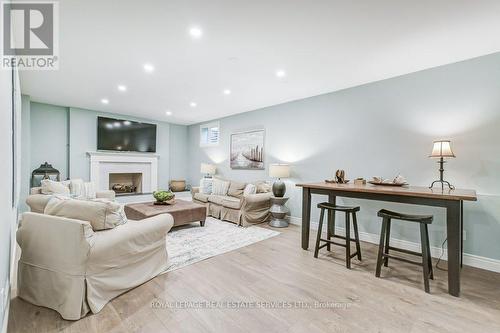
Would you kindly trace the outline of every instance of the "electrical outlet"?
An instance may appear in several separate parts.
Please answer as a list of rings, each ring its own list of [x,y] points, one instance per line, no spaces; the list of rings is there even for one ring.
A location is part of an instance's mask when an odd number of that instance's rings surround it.
[[[463,234],[463,239],[464,241],[467,239],[466,235],[467,237],[467,233],[464,229]]]

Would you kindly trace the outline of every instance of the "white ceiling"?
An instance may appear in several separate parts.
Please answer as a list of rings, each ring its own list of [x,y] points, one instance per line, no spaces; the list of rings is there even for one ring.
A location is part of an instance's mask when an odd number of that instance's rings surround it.
[[[26,71],[21,74],[22,91],[36,101],[118,113],[183,124],[190,124],[316,95],[500,51],[500,1],[496,0],[360,0],[356,1],[286,0],[211,0],[147,1],[61,0],[60,5],[60,69],[56,71]],[[203,29],[203,36],[196,40],[188,34],[192,25]],[[143,63],[152,63],[156,70],[149,75],[143,71]],[[278,79],[274,73],[281,68],[287,72],[286,78]],[[125,84],[129,90],[124,93],[117,90],[117,84]],[[223,95],[223,89],[231,89],[232,95]],[[101,103],[102,97],[110,100],[108,106]],[[193,100],[197,103],[196,109],[188,106]],[[171,110],[172,116],[166,116],[166,110]]]

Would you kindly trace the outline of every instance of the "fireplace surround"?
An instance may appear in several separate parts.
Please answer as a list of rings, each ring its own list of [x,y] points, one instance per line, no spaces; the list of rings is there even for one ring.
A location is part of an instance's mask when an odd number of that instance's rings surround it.
[[[158,155],[145,153],[121,152],[89,152],[87,153],[90,158],[90,179],[96,186],[98,190],[107,190],[112,189],[112,186],[117,184],[121,185],[136,186],[135,192],[124,192],[127,194],[134,193],[138,194],[143,193],[151,193],[158,189]],[[118,194],[125,194],[121,191],[114,191]]]

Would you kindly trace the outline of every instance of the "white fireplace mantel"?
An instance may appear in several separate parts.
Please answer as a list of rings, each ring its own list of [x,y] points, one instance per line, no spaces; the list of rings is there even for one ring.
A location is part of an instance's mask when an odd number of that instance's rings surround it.
[[[105,190],[109,189],[109,173],[142,173],[142,192],[149,193],[157,190],[158,186],[158,161],[159,155],[152,153],[118,152],[103,152],[98,151],[94,152],[86,152],[90,159],[90,180],[96,185],[98,190]]]

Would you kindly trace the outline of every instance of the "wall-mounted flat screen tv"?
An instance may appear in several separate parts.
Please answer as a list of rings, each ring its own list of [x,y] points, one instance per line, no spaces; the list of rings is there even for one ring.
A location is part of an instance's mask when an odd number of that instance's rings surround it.
[[[143,152],[156,152],[156,124],[151,124],[138,122],[104,117],[98,117],[98,128],[97,149],[100,150],[122,151]]]

